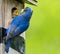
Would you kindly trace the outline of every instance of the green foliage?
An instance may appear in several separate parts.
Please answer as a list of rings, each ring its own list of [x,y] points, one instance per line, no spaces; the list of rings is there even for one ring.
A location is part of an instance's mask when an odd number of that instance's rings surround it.
[[[31,21],[30,28],[27,30],[26,35],[26,54],[60,54],[60,0],[38,0],[38,6],[37,7],[26,4],[26,6],[28,6],[32,8],[33,10],[33,15]]]

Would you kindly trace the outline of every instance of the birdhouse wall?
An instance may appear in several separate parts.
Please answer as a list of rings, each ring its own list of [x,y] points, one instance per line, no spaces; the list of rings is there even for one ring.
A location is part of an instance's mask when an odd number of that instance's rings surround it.
[[[20,4],[20,3],[18,3],[17,1],[14,0],[0,0],[0,27],[4,27],[7,28],[8,27],[8,20],[12,18],[11,10],[13,7],[16,7],[18,10],[19,11],[19,14],[23,8],[23,6],[24,4]],[[0,44],[0,53],[5,54],[5,51],[4,51],[4,44],[2,43],[2,45]],[[11,48],[9,52],[9,54],[14,54],[15,53],[15,54],[21,54],[16,52],[18,52],[18,50],[17,51],[14,49]],[[19,36],[22,36],[23,38],[25,38],[25,32]],[[12,53],[12,51],[14,52]],[[2,50],[2,51],[1,51]],[[13,50],[14,50],[14,51]]]

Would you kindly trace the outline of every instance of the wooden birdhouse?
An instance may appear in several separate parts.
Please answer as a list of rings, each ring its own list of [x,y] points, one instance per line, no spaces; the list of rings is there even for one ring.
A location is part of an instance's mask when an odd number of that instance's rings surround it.
[[[18,10],[20,16],[21,11],[24,7],[24,4],[25,0],[0,0],[0,27],[8,28],[8,23],[9,19],[12,19],[12,10],[15,6]],[[1,47],[1,43],[0,45],[0,53],[3,54],[4,54],[4,48],[3,45],[4,45],[3,43]],[[0,31],[2,32],[1,29]],[[2,34],[2,33],[1,32],[1,34]],[[2,38],[1,39],[2,41]],[[3,49],[2,50],[2,48],[3,48]]]
[[[24,9],[24,4],[26,3],[34,5],[37,5],[37,1],[35,0],[0,0],[0,27],[8,28],[8,23],[9,19],[12,19],[12,10],[14,7],[18,9],[19,15],[20,15],[22,9]],[[17,48],[17,50],[13,47],[15,46],[14,45],[14,43],[13,42],[12,46],[15,50],[11,49],[10,47],[10,52],[8,53],[12,54],[16,54],[14,53],[19,54],[21,54],[17,52],[20,52],[18,51],[21,49],[19,48],[19,50]],[[17,38],[20,42],[18,43],[23,46],[21,47],[20,45],[19,47],[23,48],[25,48],[25,43],[22,42],[24,42],[24,38],[20,37],[17,37]],[[4,48],[2,43],[2,46],[1,45],[0,43],[0,47],[1,47],[3,48],[0,48],[0,53],[3,54],[4,54]],[[13,41],[14,42],[16,40],[16,37]],[[24,34],[21,36],[25,36],[25,32]],[[17,40],[16,44],[18,42]],[[13,51],[13,53],[9,53],[12,52]],[[19,38],[21,39],[18,39]],[[24,44],[21,44],[22,43]]]

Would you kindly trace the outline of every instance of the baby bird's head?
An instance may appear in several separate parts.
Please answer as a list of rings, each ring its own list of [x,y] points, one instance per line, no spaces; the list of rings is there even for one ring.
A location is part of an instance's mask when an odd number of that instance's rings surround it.
[[[19,15],[19,12],[17,8],[15,6],[12,10],[12,18],[14,18],[14,17]]]

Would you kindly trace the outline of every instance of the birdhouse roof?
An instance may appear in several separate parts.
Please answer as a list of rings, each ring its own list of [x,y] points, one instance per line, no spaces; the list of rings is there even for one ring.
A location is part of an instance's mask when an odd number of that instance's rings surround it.
[[[37,5],[37,0],[15,0],[18,2],[23,4],[26,3],[34,5]]]
[[[37,5],[37,0],[26,0],[26,3],[33,5]]]

